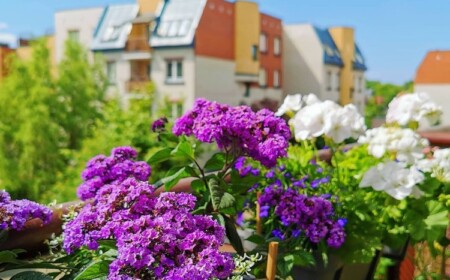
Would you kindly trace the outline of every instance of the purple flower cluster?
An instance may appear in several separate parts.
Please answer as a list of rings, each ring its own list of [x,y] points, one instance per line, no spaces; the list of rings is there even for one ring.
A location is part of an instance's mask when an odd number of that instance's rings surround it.
[[[82,178],[84,182],[78,187],[77,193],[79,198],[84,201],[95,197],[98,190],[104,185],[118,183],[128,178],[135,178],[141,181],[147,181],[151,173],[151,168],[145,161],[135,161],[137,153],[132,147],[119,147],[112,150],[111,156],[107,157],[103,155],[99,155],[91,159],[82,173]]]
[[[271,233],[278,238],[283,239],[289,236],[297,237],[303,233],[311,242],[316,244],[325,239],[329,247],[338,248],[344,243],[346,235],[344,229],[345,224],[342,219],[337,219],[331,202],[323,197],[313,196],[309,196],[299,193],[297,189],[289,188],[285,189],[279,184],[272,184],[265,188],[258,201],[261,208],[260,215],[262,218],[266,218],[272,213],[277,221],[279,221],[280,227],[276,229]]]
[[[222,279],[230,276],[234,268],[234,263],[231,255],[219,253],[219,247],[223,242],[225,233],[223,228],[209,216],[193,215],[196,199],[193,195],[185,193],[164,193],[159,196],[154,195],[154,187],[134,176],[121,180],[116,180],[97,189],[93,200],[82,209],[74,219],[66,224],[64,231],[64,240],[63,247],[68,253],[72,253],[80,247],[85,246],[89,249],[94,250],[98,249],[100,240],[115,240],[118,248],[118,257],[111,263],[108,279],[114,280],[135,279],[191,279],[195,280],[212,279]],[[119,153],[126,159],[130,157],[130,153]]]
[[[266,109],[261,110],[255,113],[247,106],[242,106],[234,107],[227,105],[209,101],[202,99],[197,99],[192,110],[187,113],[177,120],[173,128],[174,135],[193,135],[202,142],[210,143],[216,142],[219,148],[228,151],[232,150],[235,155],[249,156],[266,166],[271,167],[275,165],[278,158],[286,156],[287,152],[288,142],[291,136],[289,127],[284,120],[275,116],[274,113]]]
[[[165,116],[154,121],[152,124],[151,130],[158,133],[163,132],[165,131],[165,127],[168,122],[168,120]]]
[[[27,200],[11,200],[9,194],[5,191],[0,191],[0,230],[15,230],[19,231],[23,229],[27,221],[37,218],[42,220],[44,224],[49,223],[52,217],[52,211],[48,208],[44,206],[34,202]]]

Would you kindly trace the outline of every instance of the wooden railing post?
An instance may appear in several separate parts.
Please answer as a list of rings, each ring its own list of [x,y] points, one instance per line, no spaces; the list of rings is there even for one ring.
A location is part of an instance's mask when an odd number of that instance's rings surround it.
[[[278,247],[279,243],[277,242],[270,242],[269,245],[268,255],[266,273],[266,279],[269,280],[275,280],[276,271],[277,265]]]
[[[262,233],[262,225],[260,215],[260,206],[258,202],[259,198],[261,194],[261,192],[257,192],[256,210],[256,218],[255,216],[256,222],[256,233],[259,235],[263,234]]]

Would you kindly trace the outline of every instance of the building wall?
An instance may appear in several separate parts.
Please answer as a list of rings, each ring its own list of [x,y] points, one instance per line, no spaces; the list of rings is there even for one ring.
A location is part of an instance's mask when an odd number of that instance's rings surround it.
[[[348,104],[353,102],[352,98],[353,80],[353,63],[355,52],[354,29],[347,27],[335,27],[328,29],[333,39],[341,54],[341,58],[344,64],[344,66],[341,71],[340,102],[343,105]]]
[[[368,96],[366,92],[367,90],[366,88],[365,71],[355,70],[353,72],[353,90],[354,88],[353,95],[353,103],[358,109],[360,113],[364,113],[367,96]]]
[[[94,8],[75,10],[69,10],[57,12],[55,14],[55,47],[56,61],[60,62],[64,54],[64,46],[65,42],[68,38],[68,32],[72,30],[79,30],[79,42],[89,50],[95,31],[95,30],[103,12],[104,8],[98,7],[100,8]]]
[[[161,49],[157,48],[153,49],[152,58],[152,65],[151,67],[152,71],[151,76],[156,88],[157,96],[160,101],[166,97],[170,100],[175,101],[182,101],[184,105],[184,108],[192,108],[195,98],[196,79],[195,58],[195,53],[193,48],[173,48]],[[170,84],[166,83],[167,63],[169,59],[181,59],[183,62],[183,83],[177,84]]]
[[[236,74],[253,75],[258,75],[260,67],[260,63],[258,57],[254,59],[252,51],[253,46],[256,46],[257,56],[259,56],[258,51],[260,31],[260,15],[257,2],[236,1],[235,4],[235,52],[236,68],[235,70]]]
[[[202,56],[195,56],[195,97],[197,98],[201,97],[212,100],[233,105],[238,105],[243,99],[245,89],[239,87],[238,83],[235,80],[234,70],[236,62],[224,59],[218,59]]]
[[[119,52],[110,52],[102,53],[103,58],[105,62],[116,62],[116,82],[108,87],[107,94],[108,97],[114,97],[119,98],[122,105],[126,107],[127,105],[126,87],[126,83],[130,80],[131,74],[131,70],[130,61],[123,58],[123,52],[117,51]]]
[[[324,65],[323,70],[324,68],[323,75],[323,82],[321,85],[321,92],[317,93],[322,100],[331,100],[335,102],[339,102],[340,92],[340,82],[341,68],[337,66],[331,65]],[[328,77],[329,73],[331,73],[331,78]]]
[[[8,73],[8,57],[16,52],[12,49],[6,46],[0,46],[0,83]]]
[[[142,14],[151,13],[155,13],[160,6],[161,5],[163,4],[163,0],[138,0],[139,10],[140,13]]]
[[[283,56],[282,47],[282,38],[283,34],[282,27],[282,23],[280,19],[265,14],[261,14],[261,32],[266,36],[267,40],[267,52],[260,52],[260,67],[266,70],[267,74],[267,87],[271,88],[274,87],[274,71],[278,71],[279,73],[280,86],[282,86],[283,77],[282,70],[282,54]],[[275,55],[274,50],[274,42],[275,38],[280,39],[281,44],[280,49],[281,53],[279,55]]]
[[[323,49],[319,40],[312,26],[308,24],[301,24],[297,25],[287,25],[283,26],[283,42],[282,46],[283,60],[283,89],[285,94],[291,94],[300,93],[304,94],[311,93],[315,93],[319,95],[322,91],[322,85],[324,77],[323,58]]]
[[[428,93],[433,101],[437,104],[441,106],[443,110],[443,114],[441,120],[441,125],[446,126],[450,126],[450,100],[449,96],[450,92],[450,84],[414,84],[414,92],[424,92]]]
[[[224,59],[233,60],[235,55],[234,48],[235,41],[234,36],[235,27],[234,24],[234,4],[223,0],[208,0],[207,2],[195,34],[195,55],[214,57]]]

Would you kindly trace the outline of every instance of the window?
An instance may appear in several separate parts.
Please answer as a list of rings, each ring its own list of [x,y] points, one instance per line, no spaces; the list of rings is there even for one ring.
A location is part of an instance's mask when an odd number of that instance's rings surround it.
[[[260,69],[259,74],[259,83],[260,87],[266,87],[267,85],[267,71],[264,69]]]
[[[109,84],[113,85],[116,84],[116,62],[112,61],[108,61],[106,65],[107,67],[106,71],[107,77]]]
[[[252,57],[254,61],[258,60],[258,47],[257,45],[253,45],[252,48]]]
[[[180,102],[173,102],[171,105],[171,114],[173,119],[180,118],[183,113],[183,104],[180,100]]]
[[[280,55],[281,53],[281,42],[280,38],[276,37],[275,39],[274,37],[274,54],[276,55]]]
[[[273,87],[275,88],[279,88],[280,86],[280,74],[278,70],[274,70],[273,77]]]
[[[327,71],[326,80],[326,86],[328,91],[331,91],[332,87],[331,88],[332,78],[332,73],[331,71]]]
[[[338,71],[336,74],[336,91],[340,91],[340,74]]]
[[[364,82],[362,77],[360,75],[359,80],[359,91],[361,94],[364,88]]]
[[[110,42],[115,41],[119,38],[122,28],[122,26],[108,26],[105,30],[105,32],[104,32],[101,40],[104,42]]]
[[[260,51],[264,53],[267,52],[267,38],[266,34],[262,33],[260,35],[260,40],[259,45]]]
[[[69,30],[68,33],[68,39],[75,42],[79,42],[79,30]]]
[[[166,72],[166,82],[169,83],[182,83],[183,81],[183,65],[182,60],[168,60],[166,66],[167,67]]]

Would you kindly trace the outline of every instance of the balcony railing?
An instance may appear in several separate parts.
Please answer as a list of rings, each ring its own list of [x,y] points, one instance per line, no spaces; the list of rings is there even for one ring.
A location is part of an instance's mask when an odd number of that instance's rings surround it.
[[[126,84],[126,89],[128,93],[144,93],[149,90],[150,84],[150,80],[148,79],[143,79],[141,80],[136,80],[128,81]]]
[[[127,51],[150,51],[149,41],[147,37],[146,36],[143,36],[139,37],[130,37],[127,42],[127,46],[126,47]]]

